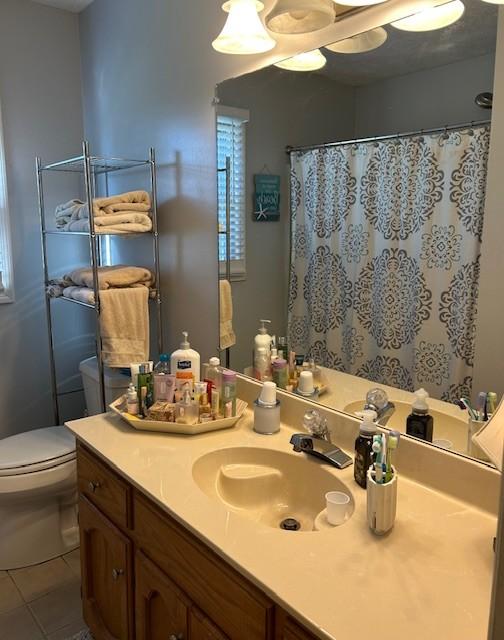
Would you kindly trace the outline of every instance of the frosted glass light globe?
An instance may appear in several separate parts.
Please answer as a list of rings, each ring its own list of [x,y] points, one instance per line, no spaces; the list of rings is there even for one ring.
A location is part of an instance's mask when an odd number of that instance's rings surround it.
[[[453,0],[444,4],[429,8],[407,17],[391,23],[392,26],[401,30],[413,32],[422,32],[434,30],[446,27],[454,23],[461,18],[465,11],[465,7],[461,0]]]
[[[275,64],[275,66],[285,70],[303,72],[314,71],[324,67],[327,61],[325,57],[318,48],[311,51],[302,53]]]
[[[222,5],[223,10],[229,13],[227,20],[220,34],[212,43],[213,48],[220,53],[242,55],[263,53],[272,49],[276,46],[276,41],[269,36],[262,23],[258,14],[264,7],[263,3],[255,0],[230,0]]]

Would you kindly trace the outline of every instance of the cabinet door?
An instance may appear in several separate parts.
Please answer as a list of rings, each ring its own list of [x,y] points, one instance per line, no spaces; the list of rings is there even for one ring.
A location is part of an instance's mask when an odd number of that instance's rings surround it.
[[[222,633],[203,613],[193,606],[189,612],[189,640],[229,640],[227,636]]]
[[[81,538],[82,594],[84,619],[95,637],[99,640],[133,640],[133,590],[132,543],[95,507],[85,498],[81,496],[79,502],[79,518]]]
[[[136,640],[187,640],[187,627],[188,603],[184,595],[168,577],[141,552],[137,552],[135,562],[136,622]]]
[[[281,640],[316,640],[315,636],[311,635],[295,623],[294,621],[287,617],[285,620],[283,625],[281,625],[281,631],[278,637]]]

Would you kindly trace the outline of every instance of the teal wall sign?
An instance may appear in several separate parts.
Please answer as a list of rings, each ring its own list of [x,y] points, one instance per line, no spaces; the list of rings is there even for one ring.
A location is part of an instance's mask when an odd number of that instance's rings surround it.
[[[254,211],[253,216],[255,221],[272,221],[279,220],[280,214],[280,183],[281,177],[277,175],[265,174],[256,174],[254,177],[255,190],[254,197]]]

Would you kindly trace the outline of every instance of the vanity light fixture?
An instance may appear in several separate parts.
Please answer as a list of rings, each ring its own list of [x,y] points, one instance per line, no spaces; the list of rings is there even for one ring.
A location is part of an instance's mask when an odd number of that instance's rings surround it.
[[[452,0],[452,1],[426,9],[407,17],[391,23],[391,26],[401,30],[413,32],[422,32],[444,28],[454,23],[461,18],[465,11],[465,7],[461,0]]]
[[[335,22],[336,12],[335,4],[334,0],[277,0],[271,11],[266,17],[266,25],[268,29],[276,33],[289,35],[294,34],[301,34],[313,32],[327,27]]]
[[[220,53],[231,54],[254,54],[263,53],[272,49],[276,46],[276,41],[269,36],[260,19],[258,13],[264,9],[264,4],[257,0],[229,0],[222,5],[222,9],[229,13],[227,20],[220,34],[212,43],[213,48]]]
[[[371,30],[334,43],[326,46],[325,48],[335,53],[350,54],[357,54],[371,51],[378,48],[386,42],[388,35],[386,29],[379,27]]]
[[[315,49],[315,50],[304,52],[282,61],[274,64],[276,66],[285,70],[300,72],[314,71],[323,68],[327,62],[325,56],[321,53],[320,49]]]

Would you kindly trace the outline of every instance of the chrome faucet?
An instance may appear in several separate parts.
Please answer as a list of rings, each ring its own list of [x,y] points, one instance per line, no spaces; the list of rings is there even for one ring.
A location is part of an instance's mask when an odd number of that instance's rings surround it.
[[[395,409],[395,405],[391,402],[390,402],[386,393],[382,388],[373,388],[366,394],[366,402],[364,406],[364,410],[372,410],[376,412],[377,416],[376,422],[381,426],[386,426]]]
[[[319,411],[313,410],[305,413],[303,420],[303,424],[310,434],[302,433],[293,435],[290,440],[295,452],[303,452],[341,469],[346,467],[352,464],[352,459],[339,448],[331,442],[330,432],[326,419],[321,417]]]

